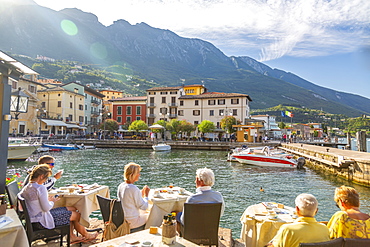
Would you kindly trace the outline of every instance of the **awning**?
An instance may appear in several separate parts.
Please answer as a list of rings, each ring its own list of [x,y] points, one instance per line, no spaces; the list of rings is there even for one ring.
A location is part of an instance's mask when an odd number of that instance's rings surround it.
[[[42,119],[40,120],[46,124],[46,125],[51,126],[67,126],[67,124],[62,121],[58,120],[50,120],[46,119]]]
[[[80,126],[75,124],[66,124],[67,128],[76,128],[80,129]]]

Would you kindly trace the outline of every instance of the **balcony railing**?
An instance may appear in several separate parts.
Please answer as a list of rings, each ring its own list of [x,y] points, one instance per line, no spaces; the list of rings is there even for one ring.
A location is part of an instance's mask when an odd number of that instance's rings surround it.
[[[177,118],[178,115],[176,114],[171,114],[170,113],[169,118]]]
[[[100,101],[98,100],[91,99],[91,103],[99,105],[100,103]]]
[[[177,107],[178,105],[178,103],[168,103],[168,106],[171,107]]]
[[[157,116],[154,114],[148,114],[147,116],[150,118],[155,118]]]
[[[148,107],[156,107],[156,104],[154,103],[148,103]]]

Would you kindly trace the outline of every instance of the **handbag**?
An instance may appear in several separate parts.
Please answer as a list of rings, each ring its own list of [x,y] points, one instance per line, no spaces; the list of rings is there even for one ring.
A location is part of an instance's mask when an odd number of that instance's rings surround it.
[[[112,239],[129,234],[130,232],[130,223],[126,220],[124,219],[123,223],[118,227],[112,222],[112,218],[113,208],[116,201],[116,199],[112,199],[110,203],[110,212],[109,221],[106,221],[105,224],[105,229],[103,235],[103,239],[104,241]]]

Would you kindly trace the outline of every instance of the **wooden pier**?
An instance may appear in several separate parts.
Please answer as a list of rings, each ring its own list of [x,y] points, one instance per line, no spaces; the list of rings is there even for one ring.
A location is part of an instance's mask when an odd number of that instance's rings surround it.
[[[335,148],[298,143],[281,143],[281,149],[300,157],[304,157],[306,160],[306,165],[314,169],[331,173],[349,181],[370,187],[370,153],[348,150],[343,150]]]

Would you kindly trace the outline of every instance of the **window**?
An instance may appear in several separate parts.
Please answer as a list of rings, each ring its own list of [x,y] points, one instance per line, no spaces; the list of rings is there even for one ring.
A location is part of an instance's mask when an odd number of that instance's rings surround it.
[[[70,102],[70,108],[73,108],[73,104],[74,103]]]
[[[120,115],[118,118],[117,116],[117,121],[118,123],[122,123],[122,117]]]
[[[223,116],[224,115],[224,111],[225,110],[221,109],[219,111],[219,116]]]
[[[161,95],[167,95],[169,93],[167,92],[160,92]]]
[[[79,110],[84,110],[83,105],[81,104],[79,104]]]
[[[177,91],[171,91],[170,94],[177,94]]]
[[[215,100],[208,100],[208,105],[215,105]]]
[[[131,117],[127,117],[126,120],[127,123],[131,123]]]
[[[84,120],[84,117],[83,116],[79,116],[79,122],[82,124]]]
[[[41,102],[41,108],[45,108],[46,104],[46,102]]]
[[[154,97],[150,97],[150,104],[154,104]]]
[[[73,121],[73,116],[70,114],[68,118],[69,121]]]
[[[12,79],[12,87],[13,89],[17,89],[17,81],[13,81]]]
[[[57,103],[57,107],[61,107],[62,103],[63,102],[59,101]]]
[[[200,114],[200,110],[193,110],[193,115],[195,116],[199,116]]]
[[[154,108],[150,108],[149,111],[149,113],[150,115],[154,114]]]
[[[166,97],[162,97],[162,103],[166,103]]]
[[[122,106],[118,106],[117,109],[117,115],[122,115]]]
[[[136,120],[141,120],[141,118],[142,117],[138,116],[137,115]]]
[[[179,116],[184,116],[184,111],[183,110],[179,110],[178,113]]]
[[[198,125],[199,123],[199,121],[194,121],[194,125]]]
[[[194,89],[186,89],[185,92],[187,94],[193,94],[194,93]]]
[[[141,115],[141,106],[136,106],[136,115]],[[139,120],[141,119],[136,119]]]
[[[126,113],[127,115],[131,115],[132,113],[132,107],[131,106],[127,106],[126,109]],[[130,118],[131,120],[131,117]],[[130,120],[130,122],[131,122],[131,121]]]
[[[239,99],[231,99],[231,104],[239,104]]]
[[[218,105],[225,105],[225,99],[219,99],[218,101]]]
[[[29,85],[28,88],[29,91],[33,93],[36,93],[36,87],[32,85]]]
[[[199,104],[199,100],[195,100],[195,105],[198,106]]]
[[[214,116],[214,110],[210,110],[209,114],[210,116]]]
[[[180,102],[180,106],[183,106],[184,105],[184,101],[182,99]]]
[[[156,92],[149,92],[149,95],[156,95]]]
[[[237,116],[237,109],[233,109],[232,112],[233,116]]]

